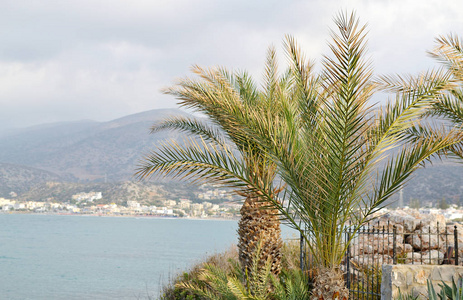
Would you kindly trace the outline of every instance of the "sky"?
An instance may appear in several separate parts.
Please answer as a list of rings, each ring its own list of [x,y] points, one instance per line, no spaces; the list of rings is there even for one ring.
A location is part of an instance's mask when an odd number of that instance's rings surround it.
[[[54,0],[0,0],[0,130],[25,127],[46,123],[83,120],[107,121],[127,115],[153,109],[176,107],[176,100],[171,96],[162,94],[160,90],[175,83],[176,79],[191,75],[190,68],[195,64],[206,67],[222,66],[232,70],[248,70],[258,81],[262,76],[268,46],[274,46],[280,54],[279,59],[282,70],[285,62],[282,44],[285,34],[293,35],[306,53],[319,67],[324,53],[329,55],[330,28],[335,28],[333,18],[342,11],[355,11],[361,23],[368,23],[368,54],[376,74],[414,74],[438,66],[425,52],[435,47],[435,37],[452,33],[463,37],[463,0],[377,0],[338,1],[330,0],[280,1],[236,0],[232,1],[194,0]]]

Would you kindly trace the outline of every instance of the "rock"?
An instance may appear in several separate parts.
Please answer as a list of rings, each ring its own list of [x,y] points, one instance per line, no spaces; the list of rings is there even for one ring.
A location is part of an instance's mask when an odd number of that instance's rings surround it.
[[[443,226],[442,224],[440,225],[435,225],[437,226],[431,225],[425,225],[421,226],[420,231],[421,233],[426,234],[435,234],[439,233],[440,234],[444,234],[446,230],[446,226]]]
[[[420,214],[417,210],[411,209],[402,209],[389,212],[385,214],[379,215],[365,226],[366,232],[361,230],[351,244],[351,254],[355,259],[351,260],[355,263],[368,265],[372,264],[375,257],[380,260],[380,264],[384,261],[392,261],[394,246],[394,238],[392,234],[395,227],[397,233],[395,240],[397,263],[430,263],[434,264],[441,263],[444,257],[444,254],[450,246],[455,248],[454,233],[456,228],[458,235],[459,262],[463,261],[463,225],[459,224],[453,225],[446,225],[444,215],[435,213],[427,214]],[[385,258],[381,258],[384,254]]]
[[[444,258],[444,253],[440,251],[436,250],[431,250],[422,253],[423,263],[426,264],[440,264]]]
[[[455,229],[457,229],[458,236],[459,234],[463,235],[463,225],[459,223],[454,223],[456,224],[450,224],[446,226],[448,234],[454,234]]]
[[[408,253],[407,253],[405,258],[401,261],[398,258],[398,262],[405,264],[420,263],[422,259],[422,256],[420,252],[410,252]]]
[[[404,244],[404,252],[407,253],[413,252],[413,247],[409,244]]]
[[[384,264],[392,264],[393,260],[391,256],[387,255],[369,254],[362,254],[364,255],[359,255],[352,258],[351,261],[355,268],[363,268],[365,267],[374,265],[379,267]]]
[[[406,240],[407,243],[411,245],[414,249],[422,250],[437,249],[444,243],[444,241],[442,237],[435,234],[426,234],[421,232],[421,230],[417,230],[414,234],[409,235]]]
[[[359,236],[352,240],[351,247],[351,252],[354,257],[361,254],[388,254],[392,255],[393,251],[393,238],[392,234],[366,234],[360,233]],[[404,251],[403,235],[396,235],[396,252],[400,253]]]
[[[404,232],[404,228],[402,224],[392,222],[389,218],[390,216],[388,213],[387,215],[383,215],[377,219],[373,220],[375,221],[370,222],[371,226],[377,230],[381,233],[387,232],[392,233],[395,225],[396,231],[399,235],[400,234]]]
[[[426,226],[435,228],[439,227],[439,228],[443,233],[445,230],[445,226],[446,222],[445,217],[441,214],[421,214],[420,217],[420,225],[418,226],[422,227]]]
[[[428,280],[430,273],[431,272],[424,270],[420,270],[422,271],[417,272],[415,276],[414,277],[414,282],[416,282],[422,285],[426,284],[427,280]]]
[[[420,214],[417,210],[411,209],[403,209],[388,212],[388,213],[376,218],[373,222],[378,222],[374,226],[380,229],[384,228],[387,230],[392,231],[392,227],[396,225],[398,232],[404,232],[401,230],[405,230],[405,233],[411,233],[418,229],[420,229],[424,226],[436,227],[443,228],[439,230],[444,230],[446,222],[445,217],[441,214]]]
[[[394,225],[399,225],[403,226],[403,230],[406,232],[412,232],[416,229],[418,228],[419,222],[416,218],[409,215],[390,214],[389,218],[390,222],[396,224]]]

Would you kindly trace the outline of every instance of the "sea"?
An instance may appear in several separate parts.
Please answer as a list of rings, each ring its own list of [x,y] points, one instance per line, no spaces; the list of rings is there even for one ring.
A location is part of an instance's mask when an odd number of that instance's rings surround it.
[[[163,285],[168,284],[171,279],[205,259],[209,255],[227,250],[237,242],[237,220],[181,219],[138,217],[108,217],[65,215],[15,214],[0,214],[0,299],[158,299]],[[295,238],[295,232],[285,227],[283,233],[286,238]]]

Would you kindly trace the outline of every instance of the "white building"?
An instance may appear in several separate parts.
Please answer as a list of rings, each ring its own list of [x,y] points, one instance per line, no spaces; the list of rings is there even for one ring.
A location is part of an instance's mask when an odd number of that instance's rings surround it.
[[[127,200],[127,207],[136,209],[137,207],[139,210],[140,206],[140,203],[139,203],[136,201],[129,200],[128,202]]]
[[[85,201],[92,202],[95,200],[103,199],[102,198],[102,192],[91,192],[87,193],[79,193],[72,196],[72,199],[77,201],[78,202]]]
[[[169,207],[173,207],[177,205],[177,202],[174,200],[165,200],[164,203],[165,206]]]
[[[191,205],[191,200],[184,199],[180,199],[179,203],[179,207],[182,209],[189,209]]]

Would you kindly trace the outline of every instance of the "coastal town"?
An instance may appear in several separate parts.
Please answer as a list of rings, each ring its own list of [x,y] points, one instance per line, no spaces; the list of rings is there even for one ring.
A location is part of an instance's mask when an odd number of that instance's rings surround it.
[[[114,203],[106,204],[98,204],[98,200],[103,198],[102,192],[90,192],[88,193],[80,193],[73,195],[71,201],[64,202],[34,201],[23,201],[11,199],[0,198],[0,213],[37,213],[60,214],[90,215],[111,216],[145,216],[168,217],[195,218],[215,218],[232,219],[238,217],[241,204],[233,201],[229,201],[218,204],[206,201],[199,203],[195,203],[188,199],[171,200],[169,199],[162,201],[163,206],[146,205],[134,200],[130,200],[124,205]],[[202,198],[210,199],[211,197],[205,194]]]
[[[181,199],[175,200],[169,199],[161,201],[163,206],[147,205],[134,200],[130,200],[123,204],[110,203],[108,204],[99,204],[98,201],[104,198],[102,192],[84,192],[73,195],[70,201],[64,202],[42,201],[24,201],[4,198],[0,197],[0,213],[36,213],[70,215],[122,216],[170,217],[173,218],[200,218],[237,219],[240,215],[240,209],[242,204],[238,201],[226,198],[226,196],[218,193],[205,193],[200,195],[200,199],[212,199],[212,201],[220,198],[229,200],[218,204],[206,201],[198,203],[188,199]],[[415,207],[416,212],[426,215],[441,214],[446,220],[453,221],[463,221],[463,209],[454,204],[443,207]],[[386,213],[390,209],[383,209],[381,213]],[[408,209],[408,205],[403,208]]]

